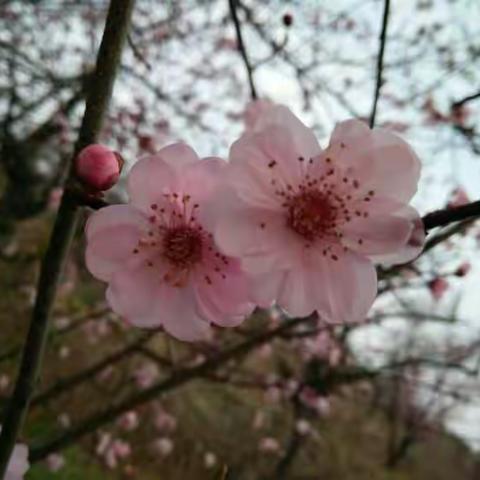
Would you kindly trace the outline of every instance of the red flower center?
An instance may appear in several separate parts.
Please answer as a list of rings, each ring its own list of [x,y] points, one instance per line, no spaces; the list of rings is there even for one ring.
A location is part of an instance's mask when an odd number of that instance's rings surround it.
[[[337,215],[337,208],[331,202],[327,196],[316,190],[302,192],[293,197],[289,200],[287,222],[290,228],[308,241],[312,241],[319,236],[335,227],[335,219]]]
[[[182,269],[191,267],[202,260],[202,246],[203,242],[201,233],[195,228],[183,225],[167,230],[162,242],[162,253],[165,259],[174,266]]]

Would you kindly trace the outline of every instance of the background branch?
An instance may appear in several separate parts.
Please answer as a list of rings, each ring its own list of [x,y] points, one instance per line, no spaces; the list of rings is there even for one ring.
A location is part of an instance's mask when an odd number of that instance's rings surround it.
[[[253,77],[253,68],[249,60],[248,54],[244,42],[240,22],[238,18],[237,7],[237,0],[229,0],[229,4],[232,20],[234,24],[237,38],[238,49],[243,59],[243,60],[247,74],[252,100],[258,99]]]
[[[388,21],[389,17],[390,5],[390,0],[385,0],[384,5],[384,10],[381,30],[380,37],[379,50],[377,60],[377,68],[376,81],[374,93],[374,98],[369,123],[370,127],[373,128],[374,127],[378,102],[383,81],[383,64],[384,54],[386,42]]]

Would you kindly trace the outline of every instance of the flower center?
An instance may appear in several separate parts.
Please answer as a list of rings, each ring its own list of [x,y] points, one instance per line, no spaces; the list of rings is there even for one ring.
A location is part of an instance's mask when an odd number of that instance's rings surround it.
[[[163,238],[162,245],[162,254],[165,259],[174,266],[182,269],[191,267],[202,260],[202,237],[198,229],[183,225],[167,230]]]
[[[288,204],[287,224],[295,232],[309,241],[313,241],[317,237],[323,233],[333,228],[335,225],[334,221],[337,213],[337,208],[332,204],[327,196],[315,189],[310,191],[304,191],[291,198]]]

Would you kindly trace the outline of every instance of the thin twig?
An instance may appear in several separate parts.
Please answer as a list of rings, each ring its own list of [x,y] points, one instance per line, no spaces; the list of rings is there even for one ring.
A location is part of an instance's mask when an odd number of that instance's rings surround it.
[[[238,49],[243,59],[243,60],[247,74],[252,100],[254,100],[258,98],[253,78],[253,68],[250,62],[246,48],[244,42],[242,34],[241,26],[238,18],[237,7],[237,0],[229,0],[229,4],[232,20],[234,24],[237,38]]]
[[[480,91],[475,93],[474,93],[452,103],[452,108],[458,108],[471,101],[478,99],[480,99]]]
[[[389,16],[390,6],[390,0],[385,0],[384,5],[384,10],[382,23],[382,27],[380,37],[379,50],[377,58],[377,64],[376,83],[374,93],[374,97],[372,109],[369,122],[370,128],[374,127],[378,102],[380,94],[380,90],[382,86],[383,82],[383,63],[387,34],[387,29]]]
[[[78,204],[66,188],[61,202],[49,244],[42,265],[38,286],[36,299],[19,372],[13,394],[4,414],[2,430],[0,436],[0,479],[4,478],[7,466],[15,444],[16,439],[24,421],[35,387],[48,335],[48,325],[59,279],[74,234],[77,218]],[[94,142],[99,135],[110,98],[133,7],[134,0],[112,0],[109,7],[103,36],[98,54],[96,68],[87,99],[86,108],[75,149],[73,158],[85,146]]]

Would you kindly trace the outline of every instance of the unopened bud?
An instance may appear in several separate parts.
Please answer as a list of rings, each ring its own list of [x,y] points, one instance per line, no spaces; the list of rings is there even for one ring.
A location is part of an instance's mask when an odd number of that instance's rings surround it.
[[[116,184],[119,178],[124,162],[119,153],[113,151],[102,145],[96,144],[92,144],[83,149],[77,156],[75,162],[75,172],[78,179],[89,189],[95,191],[104,191],[109,189]]]
[[[285,13],[282,18],[283,23],[286,27],[290,27],[293,23],[293,15],[290,13]]]

